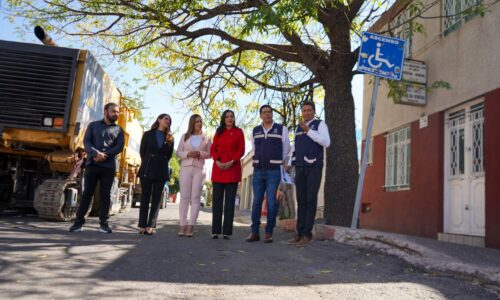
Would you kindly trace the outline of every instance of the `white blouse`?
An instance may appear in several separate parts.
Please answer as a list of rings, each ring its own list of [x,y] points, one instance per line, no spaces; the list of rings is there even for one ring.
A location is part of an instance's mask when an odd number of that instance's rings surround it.
[[[197,149],[200,145],[202,141],[202,135],[192,135],[190,138],[190,142],[193,149]]]

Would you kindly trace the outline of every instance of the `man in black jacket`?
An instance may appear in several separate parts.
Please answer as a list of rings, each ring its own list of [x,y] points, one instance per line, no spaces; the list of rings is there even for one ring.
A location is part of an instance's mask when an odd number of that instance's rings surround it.
[[[116,124],[119,114],[119,108],[117,104],[110,102],[105,105],[104,110],[104,117],[102,120],[91,122],[87,128],[84,138],[84,146],[87,153],[87,157],[85,165],[84,184],[84,188],[82,198],[76,214],[76,220],[69,230],[71,232],[82,231],[83,224],[85,223],[85,216],[88,210],[98,182],[100,182],[100,227],[99,231],[105,233],[113,233],[108,224],[108,219],[110,206],[111,190],[115,176],[116,170],[116,156],[123,150],[124,144],[124,134],[122,128]]]

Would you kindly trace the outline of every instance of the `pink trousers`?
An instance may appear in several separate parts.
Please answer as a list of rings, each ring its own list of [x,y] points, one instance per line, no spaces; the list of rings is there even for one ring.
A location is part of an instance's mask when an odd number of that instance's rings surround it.
[[[191,225],[195,225],[199,214],[201,193],[205,177],[204,169],[194,166],[183,166],[180,171],[180,195],[179,212],[180,226]],[[187,216],[190,204],[191,204],[189,225],[187,222]]]

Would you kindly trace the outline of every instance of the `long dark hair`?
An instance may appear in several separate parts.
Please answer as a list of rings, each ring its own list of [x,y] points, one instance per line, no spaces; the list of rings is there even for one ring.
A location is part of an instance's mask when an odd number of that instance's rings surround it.
[[[184,141],[186,141],[188,140],[190,136],[194,134],[194,129],[195,123],[197,118],[201,118],[199,119],[202,120],[201,116],[198,114],[193,114],[190,118],[189,120],[188,127],[187,131],[184,137]]]
[[[164,133],[166,134],[170,133],[170,128],[172,124],[172,119],[170,115],[163,113],[164,114],[160,114],[157,118],[156,121],[152,124],[151,129],[151,130],[155,130],[159,128],[159,121],[157,120],[163,119],[166,115],[170,119],[170,123],[169,127],[165,129]]]
[[[235,115],[233,111],[228,109],[229,110],[225,110],[222,115],[221,118],[220,124],[216,131],[216,133],[219,137],[222,134],[225,129],[226,125],[225,124],[225,119],[227,114],[230,113],[232,113],[234,117]],[[234,122],[233,127],[235,128],[239,128],[236,126],[236,122]]]

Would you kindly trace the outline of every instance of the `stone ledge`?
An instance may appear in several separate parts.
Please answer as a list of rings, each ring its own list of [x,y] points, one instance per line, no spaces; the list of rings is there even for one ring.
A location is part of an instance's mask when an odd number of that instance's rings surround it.
[[[474,279],[486,284],[496,286],[500,286],[500,268],[492,267],[488,268],[468,263],[464,263],[444,253],[430,249],[424,246],[389,233],[360,229],[353,229],[342,227],[320,224],[315,224],[313,231],[313,239],[322,240],[334,240],[337,242],[369,250],[377,251],[398,257],[412,265],[426,270],[462,276]],[[285,219],[278,221],[278,226],[283,229],[289,231],[294,232],[296,227],[296,219]]]
[[[332,226],[321,224],[315,224],[313,230],[313,239],[318,240],[333,240],[335,235],[335,228]],[[296,220],[294,219],[283,219],[278,221],[278,226],[284,230],[294,232],[296,228]]]

